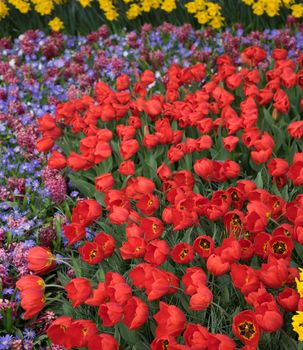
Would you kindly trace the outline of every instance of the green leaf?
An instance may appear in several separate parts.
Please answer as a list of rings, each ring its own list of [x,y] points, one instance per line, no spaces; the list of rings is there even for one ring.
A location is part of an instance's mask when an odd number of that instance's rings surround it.
[[[262,175],[262,171],[261,169],[258,173],[257,177],[256,177],[255,181],[254,181],[258,188],[263,188],[263,180]]]
[[[77,277],[81,277],[81,268],[78,262],[80,260],[78,259],[73,256],[72,257],[72,265],[74,269],[75,273]]]
[[[139,339],[138,331],[134,330],[129,330],[127,327],[124,323],[120,322],[117,326],[119,330],[119,332],[122,338],[129,344],[136,344],[140,342],[140,337]]]
[[[70,174],[69,176],[71,181],[72,181],[73,186],[75,187],[84,195],[91,198],[94,197],[96,190],[95,191],[95,186],[87,181],[83,180],[79,178],[79,175],[74,174]]]
[[[95,198],[98,202],[100,205],[104,207],[105,206],[104,199],[104,193],[97,191],[95,193]]]

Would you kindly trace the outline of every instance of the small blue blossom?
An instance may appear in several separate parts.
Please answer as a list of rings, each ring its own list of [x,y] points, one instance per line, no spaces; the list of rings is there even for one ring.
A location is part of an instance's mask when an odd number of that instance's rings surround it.
[[[10,349],[10,348],[12,344],[13,339],[12,335],[6,334],[8,335],[2,336],[0,338],[0,350],[3,350]]]
[[[2,294],[5,295],[12,295],[14,293],[14,289],[12,288],[5,288],[2,290]]]
[[[36,335],[35,331],[31,329],[25,328],[24,331],[24,338],[27,339],[34,339]]]

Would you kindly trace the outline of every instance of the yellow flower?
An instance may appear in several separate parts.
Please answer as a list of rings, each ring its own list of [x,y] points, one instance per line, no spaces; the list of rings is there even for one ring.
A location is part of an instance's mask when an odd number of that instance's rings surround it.
[[[87,7],[91,5],[92,0],[79,0],[80,3],[83,8]]]
[[[48,23],[52,30],[57,31],[59,31],[64,28],[64,23],[59,19],[61,18],[56,17],[55,18],[48,22]]]
[[[35,4],[35,8],[36,12],[37,12],[42,15],[47,15],[51,13],[54,7],[52,0],[32,0],[32,4],[33,2]]]
[[[199,24],[203,25],[207,23],[209,20],[210,19],[208,14],[207,11],[201,11],[197,13],[195,17],[197,18]]]
[[[117,19],[119,15],[118,15],[117,11],[116,11],[113,9],[110,10],[105,12],[105,16],[109,21],[113,21]]]
[[[292,317],[292,321],[293,330],[299,335],[298,339],[300,340],[298,341],[303,341],[303,312],[301,311],[297,311],[297,314]]]
[[[151,0],[152,6],[152,8],[157,9],[160,7],[160,0]]]
[[[100,9],[104,11],[104,14],[106,18],[110,21],[116,20],[118,17],[119,16],[114,5],[113,6],[112,0],[99,0],[99,5]]]
[[[263,15],[265,10],[263,2],[259,1],[257,2],[253,5],[253,10],[254,14],[258,15],[259,16]]]
[[[132,4],[126,13],[128,19],[131,20],[137,18],[141,13],[141,8],[136,4]]]
[[[254,2],[254,0],[243,0],[241,1],[247,5],[251,6]]]
[[[197,7],[195,3],[196,2],[188,2],[190,3],[186,3],[185,6],[187,9],[188,13],[189,13],[193,14],[197,12]]]
[[[150,0],[143,0],[141,5],[142,11],[147,12],[147,13],[151,11],[152,6],[152,2],[151,4]]]
[[[220,14],[221,7],[217,4],[211,3],[207,3],[208,9],[208,14],[212,17],[214,17]]]
[[[273,17],[279,14],[279,4],[275,2],[268,2],[266,8],[266,13],[269,15],[267,16]]]
[[[295,1],[293,0],[283,0],[283,4],[284,3],[286,7],[288,7]]]
[[[296,4],[291,6],[292,14],[294,17],[299,18],[303,17],[303,4]]]
[[[14,6],[18,11],[24,14],[29,12],[30,10],[30,5],[27,1],[19,0],[9,0],[8,2]]]
[[[210,23],[210,24],[214,29],[218,29],[222,27],[223,23],[223,21],[222,17],[218,16],[218,17],[213,18]]]
[[[170,12],[174,10],[175,8],[176,10],[176,5],[175,0],[164,0],[161,6],[161,9],[165,11],[166,12]]]
[[[297,289],[297,290],[300,295],[300,297],[303,297],[303,281],[301,281],[296,278],[295,281],[296,281]]]
[[[199,12],[197,11],[202,11],[206,10],[206,4],[205,0],[195,0],[196,11]]]
[[[1,0],[0,1],[0,20],[4,18],[8,15],[9,11],[9,10],[5,3]]]

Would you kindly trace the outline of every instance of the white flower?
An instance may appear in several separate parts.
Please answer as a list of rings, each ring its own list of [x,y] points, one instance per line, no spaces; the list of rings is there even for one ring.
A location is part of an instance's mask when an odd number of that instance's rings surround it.
[[[16,63],[15,59],[11,59],[9,62],[9,66],[14,69],[15,67],[15,63]]]

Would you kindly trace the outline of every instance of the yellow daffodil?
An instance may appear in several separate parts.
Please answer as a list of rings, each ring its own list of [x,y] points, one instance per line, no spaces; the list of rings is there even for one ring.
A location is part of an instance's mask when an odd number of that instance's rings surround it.
[[[301,311],[297,311],[297,314],[292,317],[292,324],[294,331],[298,334],[299,338],[298,336],[299,341],[303,341],[303,312]]]
[[[0,1],[0,20],[4,18],[8,15],[9,11],[9,10],[5,3],[1,0]]]
[[[64,27],[64,23],[59,19],[61,18],[56,17],[55,18],[48,22],[48,23],[52,30],[57,31],[59,31],[63,29]]]

